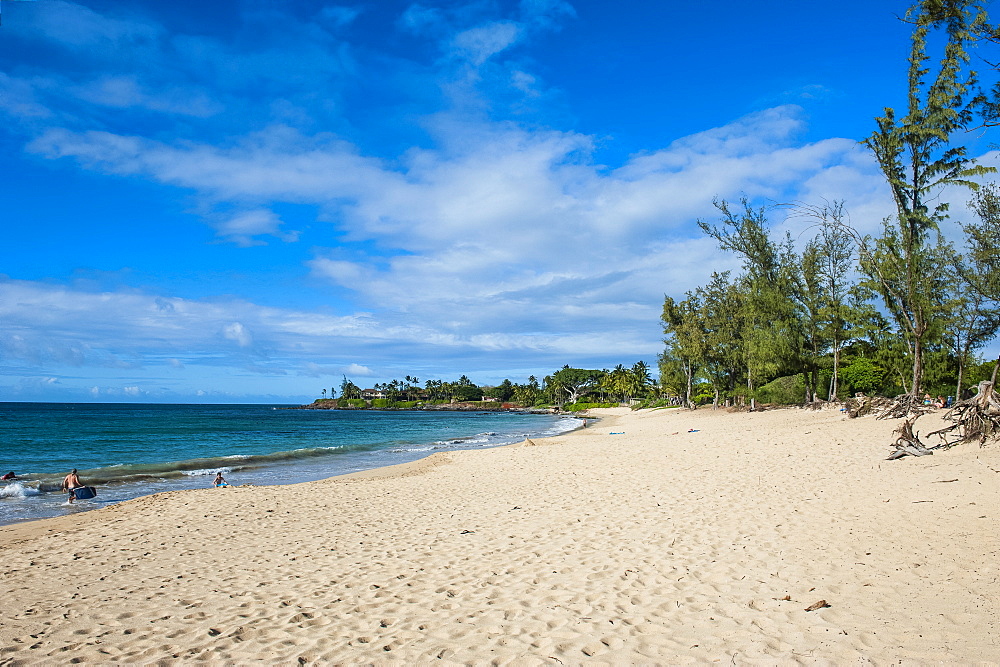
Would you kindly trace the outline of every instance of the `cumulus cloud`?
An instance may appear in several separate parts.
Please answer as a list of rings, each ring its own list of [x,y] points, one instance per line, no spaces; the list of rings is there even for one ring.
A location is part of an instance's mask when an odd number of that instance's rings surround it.
[[[272,211],[265,209],[255,209],[237,213],[222,219],[214,224],[217,235],[242,247],[247,247],[253,245],[260,245],[264,243],[255,237],[267,235],[276,237],[286,242],[294,242],[299,236],[297,232],[282,232],[282,219]]]
[[[99,105],[117,108],[127,108],[140,107],[155,111],[186,116],[205,117],[214,115],[222,111],[223,105],[212,98],[204,91],[176,85],[158,89],[155,93],[151,92],[134,76],[103,76],[96,80],[86,82],[73,88],[73,92],[81,99]]]
[[[240,322],[234,322],[228,324],[223,327],[223,334],[226,339],[234,341],[241,347],[248,347],[252,344],[253,340],[252,336],[248,329]]]
[[[92,57],[98,52],[103,52],[107,49],[119,49],[152,43],[161,39],[164,34],[163,28],[154,22],[137,18],[108,16],[76,3],[59,0],[47,0],[41,10],[23,13],[21,29],[29,36],[59,44],[67,49]]]
[[[99,172],[136,174],[194,190],[217,200],[311,203],[344,224],[345,242],[337,249],[317,248],[309,267],[315,276],[354,292],[358,301],[377,313],[378,326],[407,331],[406,338],[483,349],[566,349],[585,340],[653,355],[659,345],[658,316],[663,293],[679,294],[704,282],[710,271],[734,268],[735,260],[720,253],[713,242],[694,230],[693,220],[714,217],[713,198],[782,202],[849,197],[852,206],[880,220],[890,209],[872,159],[853,141],[838,139],[800,143],[804,123],[800,108],[783,105],[678,140],[663,149],[637,154],[615,170],[591,162],[592,138],[556,130],[531,131],[512,124],[471,123],[441,116],[433,127],[441,147],[409,151],[401,163],[389,164],[341,140],[273,126],[235,147],[166,143],[102,132],[51,131],[32,145],[32,150],[52,158],[69,157]],[[291,240],[273,211],[259,206],[217,223],[218,235],[246,246],[263,234]],[[225,324],[225,337],[245,349],[256,343],[245,323]],[[354,244],[378,243],[386,251],[374,256],[352,250]]]
[[[476,27],[461,32],[453,38],[452,47],[455,53],[477,65],[481,65],[492,56],[503,51],[516,42],[520,32],[518,27],[514,22],[504,21]]]
[[[329,5],[305,21],[263,10],[243,16],[245,31],[228,43],[211,36],[177,33],[141,16],[108,16],[63,0],[50,0],[56,11],[35,16],[27,37],[79,55],[79,72],[0,74],[0,107],[24,122],[39,122],[25,146],[34,158],[73,163],[82,169],[177,188],[223,242],[244,248],[307,238],[287,211],[299,205],[318,212],[307,243],[244,251],[303,248],[309,280],[339,299],[340,314],[316,309],[266,306],[247,298],[188,299],[142,290],[102,292],[33,281],[0,281],[0,352],[29,372],[48,367],[158,369],[168,376],[195,374],[200,368],[270,377],[381,376],[401,367],[438,377],[432,361],[445,356],[453,366],[539,368],[613,357],[653,360],[662,347],[658,318],[664,292],[676,296],[705,282],[711,271],[738,267],[692,224],[716,216],[711,200],[749,198],[756,203],[846,199],[855,225],[869,232],[891,211],[891,201],[871,157],[851,139],[804,142],[807,119],[799,106],[779,104],[606,165],[595,161],[596,146],[607,139],[520,119],[505,106],[543,98],[547,85],[518,51],[535,36],[573,20],[574,8],[560,0],[523,0],[505,15],[490,2],[408,7],[397,22],[431,54],[426,63],[357,52],[347,40],[362,10]],[[380,85],[373,71],[412,93],[413,112],[395,151],[371,148],[345,92]],[[809,224],[776,210],[772,219],[796,234]],[[112,64],[122,49],[137,57],[132,68]],[[142,122],[118,123],[118,115],[138,116]],[[826,93],[809,85],[798,96]]]
[[[53,116],[52,112],[40,99],[39,89],[45,87],[45,82],[34,78],[30,79],[12,77],[5,73],[0,72],[0,110],[17,119],[44,119]]]

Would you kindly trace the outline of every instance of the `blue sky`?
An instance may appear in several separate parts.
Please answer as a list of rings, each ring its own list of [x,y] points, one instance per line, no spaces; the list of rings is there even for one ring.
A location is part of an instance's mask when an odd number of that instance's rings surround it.
[[[815,203],[843,198],[856,227],[873,231],[892,208],[888,193],[860,140],[871,132],[881,107],[902,105],[908,36],[901,2],[849,0],[841,3],[745,2],[403,2],[240,1],[198,2],[3,0],[0,33],[0,400],[206,402],[300,402],[338,385],[345,374],[362,387],[403,375],[452,380],[464,373],[481,385],[545,375],[565,364],[599,368],[655,360],[662,348],[659,318],[664,294],[678,296],[737,264],[697,230],[696,219],[713,219],[712,199]],[[799,234],[804,223],[775,210],[774,225]],[[976,137],[971,146],[992,165],[986,137]]]

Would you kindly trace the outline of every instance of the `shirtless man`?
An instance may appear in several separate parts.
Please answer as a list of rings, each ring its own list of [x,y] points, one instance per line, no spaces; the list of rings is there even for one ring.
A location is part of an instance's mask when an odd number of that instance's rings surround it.
[[[75,489],[85,486],[80,480],[77,474],[77,469],[74,468],[70,473],[66,475],[62,483],[62,490],[68,490],[69,494],[69,503],[72,504],[76,498],[75,493]]]

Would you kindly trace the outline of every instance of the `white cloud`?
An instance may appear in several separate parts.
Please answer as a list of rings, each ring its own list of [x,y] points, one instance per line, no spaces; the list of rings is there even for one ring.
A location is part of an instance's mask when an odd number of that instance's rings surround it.
[[[333,5],[329,5],[322,8],[318,15],[321,20],[338,28],[341,28],[353,22],[360,15],[361,10],[355,7],[349,7]]]
[[[458,33],[453,39],[452,46],[455,53],[477,65],[482,65],[486,60],[510,47],[518,40],[520,33],[518,26],[514,22],[504,21],[475,27]]]
[[[16,118],[32,119],[47,118],[53,116],[52,111],[40,101],[38,91],[43,86],[44,82],[37,79],[31,80],[12,77],[0,71],[0,109]]]
[[[252,344],[253,340],[252,336],[247,328],[241,322],[234,322],[226,325],[223,329],[223,334],[225,338],[234,341],[241,347],[248,347]]]
[[[93,55],[95,49],[102,50],[107,48],[142,45],[157,41],[165,34],[161,27],[154,23],[134,18],[117,18],[101,14],[82,5],[62,0],[47,0],[34,11],[24,14],[22,28],[27,34],[55,42],[73,50],[86,50],[87,55]]]
[[[299,237],[297,232],[286,233],[281,230],[282,222],[279,216],[267,209],[255,209],[241,212],[223,219],[213,225],[216,229],[217,235],[242,247],[248,247],[252,245],[260,245],[264,243],[254,238],[258,236],[267,235],[276,237],[286,242],[294,242]]]
[[[292,243],[305,233],[286,212],[304,204],[334,225],[327,248],[317,244],[307,267],[315,282],[353,300],[359,312],[343,315],[262,306],[248,299],[193,300],[139,292],[101,293],[29,281],[0,282],[0,353],[28,367],[150,368],[174,377],[221,366],[237,374],[377,377],[404,359],[474,359],[483,366],[543,367],[557,357],[560,365],[581,358],[654,358],[661,347],[658,319],[663,293],[678,295],[706,281],[711,272],[738,266],[693,226],[696,218],[714,219],[713,198],[786,202],[845,198],[855,225],[872,230],[892,207],[885,186],[866,151],[847,138],[803,143],[807,122],[798,106],[778,106],[634,155],[618,165],[595,164],[595,145],[604,139],[531,122],[494,121],[502,95],[511,95],[513,107],[549,92],[517,48],[541,30],[552,30],[576,14],[562,0],[525,0],[507,17],[491,3],[459,3],[442,8],[411,5],[399,23],[437,48],[430,62],[380,62],[389,83],[445,92],[432,111],[420,106],[409,120],[427,134],[394,156],[344,139],[364,135],[340,91],[347,82],[376,80],[342,36],[351,35],[359,9],[328,5],[306,23],[284,14],[276,25],[258,31],[271,10],[246,11],[247,35],[229,42],[203,35],[172,34],[151,20],[107,15],[61,0],[50,0],[31,28],[34,38],[56,42],[80,60],[79,70],[46,76],[0,74],[0,105],[24,123],[44,118],[49,124],[26,147],[34,156],[74,162],[93,172],[126,176],[184,189],[219,239],[243,247],[263,245],[269,237]],[[794,232],[807,224],[774,213],[774,220]],[[137,58],[126,66],[109,65],[123,48]],[[117,117],[142,113],[141,123],[117,123]],[[312,226],[309,243],[320,244],[321,225]],[[381,61],[386,54],[359,56]]]
[[[880,220],[890,205],[871,158],[854,141],[835,139],[803,144],[796,140],[804,128],[799,108],[786,106],[765,111],[679,140],[664,149],[642,153],[612,171],[590,161],[592,138],[568,132],[527,130],[511,124],[472,123],[443,115],[432,125],[441,148],[410,151],[394,166],[364,155],[345,142],[274,126],[232,148],[193,144],[175,145],[101,132],[51,131],[31,147],[49,157],[71,157],[96,170],[140,175],[192,189],[211,200],[310,203],[324,208],[332,219],[343,220],[347,241],[337,250],[318,249],[309,266],[315,275],[350,290],[376,315],[345,336],[405,340],[487,352],[505,349],[542,351],[569,350],[571,345],[626,349],[652,357],[661,345],[657,321],[663,293],[678,295],[706,281],[711,271],[738,265],[693,227],[695,218],[714,218],[713,198],[784,202],[846,198],[850,209]],[[270,209],[257,206],[215,224],[219,235],[246,246],[263,234],[293,240]],[[268,338],[274,324],[252,323],[241,317],[217,328],[244,350],[261,348],[256,332]],[[391,253],[372,256],[352,251],[352,241],[374,242]],[[175,308],[193,308],[171,301]]]
[[[223,106],[203,91],[174,85],[159,88],[155,93],[150,93],[138,80],[136,76],[104,76],[98,79],[74,87],[73,92],[83,100],[99,105],[117,108],[125,108],[140,107],[155,111],[185,116],[204,117],[215,115],[223,110]]]

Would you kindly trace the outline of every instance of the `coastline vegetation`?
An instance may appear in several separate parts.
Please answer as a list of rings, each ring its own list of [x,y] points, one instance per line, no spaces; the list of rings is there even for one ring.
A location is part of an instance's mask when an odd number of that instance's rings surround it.
[[[452,409],[475,410],[526,409],[559,409],[565,411],[580,411],[596,407],[613,407],[621,405],[640,405],[665,404],[673,400],[653,378],[647,363],[640,361],[629,367],[620,364],[611,370],[577,369],[567,365],[540,380],[531,375],[524,384],[516,384],[506,379],[497,386],[478,386],[463,374],[457,381],[428,380],[421,386],[419,379],[408,375],[403,379],[380,383],[369,389],[362,389],[345,376],[339,388],[321,389],[322,396],[307,407],[318,409]]]
[[[743,262],[741,274],[715,273],[708,284],[687,292],[681,301],[666,297],[661,318],[668,343],[659,360],[662,386],[673,388],[690,407],[710,400],[713,404],[798,403],[844,399],[857,391],[902,397],[911,406],[927,395],[961,398],[973,384],[992,377],[995,362],[985,362],[975,353],[997,336],[1000,319],[1000,187],[982,180],[996,169],[978,164],[958,142],[969,129],[993,127],[1000,123],[1000,82],[987,92],[977,88],[979,74],[971,66],[968,47],[1000,42],[1000,28],[990,24],[982,4],[971,0],[921,0],[902,19],[912,25],[905,112],[887,108],[876,120],[877,129],[862,142],[873,154],[893,196],[896,212],[882,221],[881,233],[867,236],[853,227],[844,201],[755,206],[745,199],[736,207],[725,201],[715,201],[720,217],[714,221],[698,220],[700,228]],[[800,249],[790,235],[779,236],[770,228],[768,215],[778,209],[810,221],[814,236]],[[948,197],[966,200],[976,219],[963,222],[950,217]],[[995,74],[999,68],[983,59],[990,70]]]
[[[912,406],[930,396],[961,400],[974,385],[995,377],[996,363],[977,354],[1000,332],[1000,186],[986,181],[997,169],[977,163],[959,141],[970,130],[1000,126],[1000,82],[985,90],[973,65],[982,63],[996,79],[1000,66],[969,57],[969,48],[1000,44],[1000,27],[990,23],[983,4],[974,0],[919,0],[902,19],[912,26],[905,110],[888,107],[875,120],[876,129],[861,143],[871,151],[892,194],[896,211],[881,221],[880,232],[866,235],[853,226],[846,201],[760,205],[743,198],[738,204],[716,200],[717,219],[696,221],[703,232],[742,260],[742,272],[713,273],[707,284],[686,292],[683,299],[665,298],[661,316],[666,346],[658,361],[659,379],[654,381],[645,362],[602,370],[565,367],[539,380],[479,387],[464,375],[455,381],[403,378],[362,389],[345,377],[338,395],[333,387],[313,406],[346,409],[426,409],[453,406],[463,409],[529,408],[579,410],[601,406],[715,405],[800,404],[843,400],[858,393],[894,396]],[[777,211],[809,222],[806,242],[774,231],[770,218]],[[952,217],[950,203],[967,203],[968,219]]]

